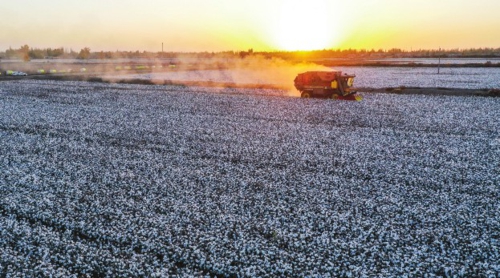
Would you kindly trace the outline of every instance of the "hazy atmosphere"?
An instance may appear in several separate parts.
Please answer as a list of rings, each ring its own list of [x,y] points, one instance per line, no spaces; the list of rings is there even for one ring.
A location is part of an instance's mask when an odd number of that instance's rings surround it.
[[[500,43],[500,18],[497,14],[500,9],[500,2],[495,0],[466,1],[462,0],[417,0],[413,1],[379,0],[329,1],[323,0],[298,1],[270,0],[239,1],[223,0],[148,1],[114,0],[105,1],[91,0],[85,1],[67,0],[37,1],[18,0],[14,1],[1,1],[2,21],[0,50],[27,44],[34,47],[63,47],[78,50],[86,46],[96,51],[135,50],[160,51],[163,41],[165,51],[214,51],[254,49],[258,51],[327,49],[332,48],[389,48],[416,49],[497,47]]]
[[[500,277],[500,0],[307,0],[185,0],[177,1],[86,0],[0,0],[0,277],[250,277]]]

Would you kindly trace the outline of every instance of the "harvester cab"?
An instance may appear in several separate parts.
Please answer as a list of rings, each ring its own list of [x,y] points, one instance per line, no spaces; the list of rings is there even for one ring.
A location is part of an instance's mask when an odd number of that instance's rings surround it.
[[[317,97],[337,99],[348,100],[354,100],[358,101],[362,99],[353,88],[355,75],[342,74],[342,71],[310,71],[298,74],[294,81],[294,84],[297,90],[301,91],[301,97],[306,98]]]

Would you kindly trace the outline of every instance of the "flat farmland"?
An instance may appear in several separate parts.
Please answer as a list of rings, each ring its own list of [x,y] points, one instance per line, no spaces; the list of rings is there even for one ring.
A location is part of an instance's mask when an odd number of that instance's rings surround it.
[[[282,90],[118,84],[24,79],[0,83],[0,274],[7,276],[105,277],[130,276],[165,277],[346,277],[499,276],[500,270],[500,98],[479,97],[373,94],[364,93],[362,102],[291,98]]]
[[[401,86],[412,87],[434,88],[487,89],[500,88],[500,68],[468,68],[464,67],[442,68],[438,72],[438,68],[426,67],[413,68],[409,67],[356,67],[343,67],[325,68],[321,70],[340,70],[344,73],[356,74],[354,85],[359,88],[376,88],[397,87]],[[241,68],[222,70],[198,70],[167,72],[158,72],[135,74],[121,74],[110,75],[110,77],[124,79],[160,80],[187,81],[233,82],[239,84],[256,84],[280,86],[284,88],[284,84],[291,86],[291,91],[295,91],[292,80],[296,77],[297,72],[302,72],[310,69],[306,69],[283,67],[275,67],[275,71],[267,69],[267,64],[257,68]],[[317,70],[313,68],[309,70]]]

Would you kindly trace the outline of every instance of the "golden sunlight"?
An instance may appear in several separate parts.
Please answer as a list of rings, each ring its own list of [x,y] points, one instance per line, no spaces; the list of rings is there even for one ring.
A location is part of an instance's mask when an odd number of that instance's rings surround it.
[[[339,43],[338,41],[339,33],[338,16],[342,12],[329,10],[326,0],[310,0],[306,2],[298,0],[285,1],[278,20],[274,34],[275,43],[279,49],[286,50],[312,50],[330,48]]]

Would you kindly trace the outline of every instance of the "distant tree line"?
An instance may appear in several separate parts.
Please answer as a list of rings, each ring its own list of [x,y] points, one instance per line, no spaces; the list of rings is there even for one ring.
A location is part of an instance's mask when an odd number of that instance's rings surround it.
[[[497,57],[500,58],[500,48],[457,49],[443,50],[429,49],[410,50],[410,51],[397,48],[387,49],[373,49],[369,50],[365,49],[330,49],[310,51],[293,51],[263,52],[262,54],[285,59],[295,59],[299,58],[307,60],[316,59],[339,58],[421,58],[435,58],[439,57],[446,58],[493,58]]]
[[[24,45],[17,49],[9,48],[4,53],[0,52],[0,58],[15,59],[21,59],[25,61],[29,61],[33,59],[54,59],[61,58],[84,59],[109,59],[132,58],[176,58],[180,57],[201,58],[233,58],[238,57],[243,59],[248,56],[259,55],[268,58],[281,58],[287,60],[310,60],[334,58],[402,58],[432,58],[441,57],[458,58],[462,57],[467,58],[487,58],[500,57],[500,48],[442,49],[431,49],[405,50],[397,48],[387,49],[328,49],[308,51],[265,51],[258,52],[251,49],[243,51],[201,52],[165,52],[129,51],[103,51],[91,52],[91,48],[85,47],[78,52],[71,50],[66,50],[62,47],[58,48],[32,48],[27,45]]]
[[[72,51],[66,53],[63,47],[59,48],[53,48],[55,49],[49,48],[43,49],[35,48],[31,48],[27,45],[24,45],[17,49],[12,49],[11,47],[5,51],[4,58],[17,58],[25,60],[23,61],[28,61],[32,59],[45,59],[65,57],[70,57],[75,53]]]

